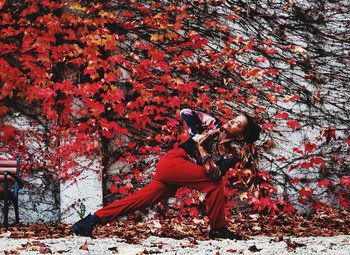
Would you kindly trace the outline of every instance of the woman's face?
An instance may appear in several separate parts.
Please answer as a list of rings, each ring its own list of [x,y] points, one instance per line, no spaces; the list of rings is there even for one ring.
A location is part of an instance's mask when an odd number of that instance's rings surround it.
[[[248,122],[247,118],[243,115],[238,115],[237,117],[229,121],[225,124],[223,126],[224,131],[230,136],[232,137],[239,138],[243,135],[243,132],[248,123]]]

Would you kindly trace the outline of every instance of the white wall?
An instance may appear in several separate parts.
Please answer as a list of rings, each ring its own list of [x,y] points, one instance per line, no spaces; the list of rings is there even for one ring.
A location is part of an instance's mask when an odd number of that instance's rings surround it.
[[[98,161],[93,161],[86,159],[80,159],[79,161],[80,165],[79,169],[82,170],[79,176],[74,180],[62,181],[60,185],[60,216],[61,222],[66,223],[73,223],[92,212],[92,213],[101,207],[103,202],[102,183],[101,175],[99,172],[99,166]],[[91,163],[93,164],[87,168],[85,167]]]

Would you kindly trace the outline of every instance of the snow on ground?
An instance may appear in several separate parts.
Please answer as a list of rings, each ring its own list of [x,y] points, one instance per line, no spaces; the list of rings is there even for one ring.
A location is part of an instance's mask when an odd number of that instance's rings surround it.
[[[138,244],[130,244],[117,237],[93,239],[84,237],[70,236],[65,238],[51,239],[22,239],[0,238],[0,254],[51,254],[91,254],[117,254],[121,255],[152,254],[186,254],[191,255],[196,254],[200,255],[209,254],[219,255],[224,254],[254,254],[259,255],[263,254],[268,255],[298,254],[307,255],[311,254],[324,255],[350,255],[350,235],[340,235],[342,236],[324,237],[290,237],[278,238],[262,236],[255,236],[243,241],[221,240],[215,240],[197,241],[188,238],[180,240],[152,236],[142,241]]]

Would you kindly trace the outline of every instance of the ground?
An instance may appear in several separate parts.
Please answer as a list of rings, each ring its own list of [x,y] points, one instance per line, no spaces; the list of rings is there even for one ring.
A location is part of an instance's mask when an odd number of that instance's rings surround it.
[[[295,237],[277,238],[262,236],[256,236],[252,237],[248,240],[239,241],[225,240],[210,240],[196,241],[192,238],[185,238],[181,240],[170,238],[164,238],[156,236],[151,236],[137,244],[126,243],[124,240],[117,237],[92,239],[91,238],[77,237],[70,236],[65,238],[49,239],[22,239],[0,238],[0,250],[1,254],[94,254],[123,254],[127,255],[140,254],[186,254],[191,255],[196,254],[200,255],[209,254],[219,255],[220,254],[264,254],[268,255],[275,254],[301,254],[306,255],[310,254],[325,255],[348,255],[350,250],[350,235],[340,235],[342,236],[324,237]]]
[[[212,254],[216,255],[225,254],[264,254],[268,255],[297,254],[323,254],[346,255],[350,254],[350,212],[343,210],[326,209],[310,215],[276,216],[264,216],[255,214],[245,215],[240,215],[229,222],[229,228],[242,235],[243,240],[239,241],[227,240],[209,240],[208,235],[208,223],[206,219],[185,218],[159,219],[150,218],[146,219],[125,218],[97,228],[94,232],[94,239],[90,238],[74,236],[69,231],[71,224],[27,224],[13,225],[6,229],[0,227],[0,254],[118,254],[189,254]]]

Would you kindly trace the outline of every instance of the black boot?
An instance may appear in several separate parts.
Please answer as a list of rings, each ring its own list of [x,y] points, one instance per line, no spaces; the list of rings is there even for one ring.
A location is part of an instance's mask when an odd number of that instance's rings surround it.
[[[98,224],[101,222],[99,218],[99,217],[94,214],[89,214],[89,215],[75,223],[71,228],[71,232],[77,235],[82,236],[92,237],[92,233],[96,224]]]
[[[225,228],[215,229],[210,230],[209,235],[210,239],[222,238],[226,239],[237,240],[242,240],[242,237],[240,235],[233,232],[228,229],[229,228],[223,227]]]

